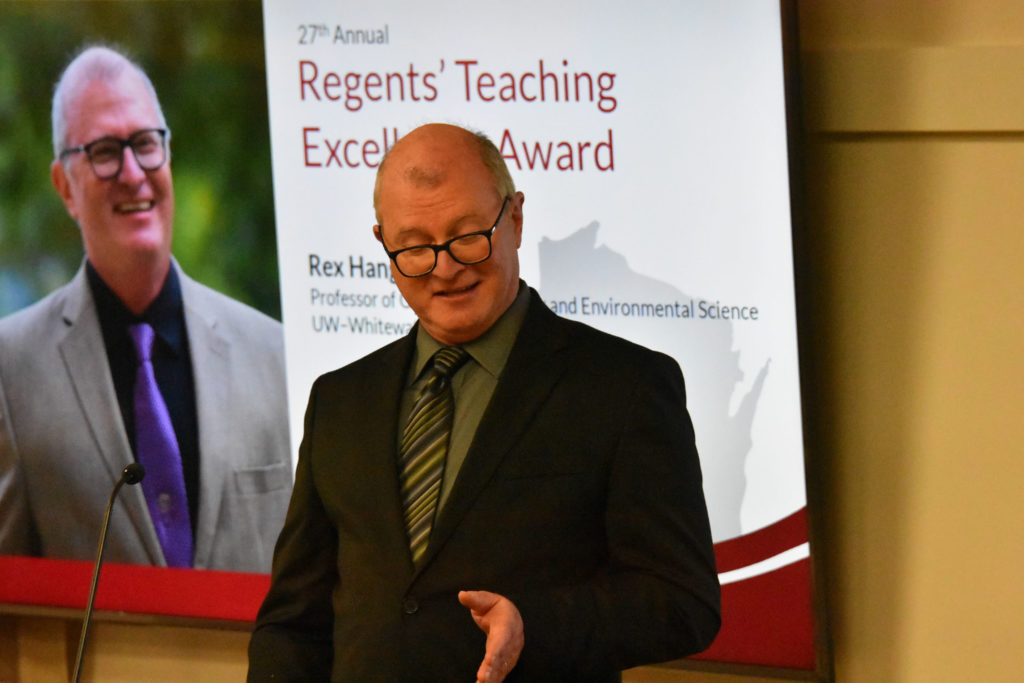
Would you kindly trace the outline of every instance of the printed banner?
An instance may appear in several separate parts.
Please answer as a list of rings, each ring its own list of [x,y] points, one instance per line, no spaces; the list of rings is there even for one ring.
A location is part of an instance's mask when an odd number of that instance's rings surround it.
[[[738,630],[749,602],[732,598],[758,581],[761,590],[794,576],[803,591],[793,609],[811,624],[805,489],[795,313],[781,22],[778,2],[764,0],[606,3],[525,1],[515,4],[450,1],[445,8],[396,0],[352,3],[266,0],[264,10],[277,233],[293,439],[297,447],[308,390],[317,375],[350,362],[408,332],[415,319],[391,280],[390,262],[372,234],[374,174],[388,148],[417,125],[433,121],[457,123],[486,133],[500,149],[525,200],[521,274],[554,311],[675,356],[683,370],[705,478],[705,491],[725,589],[726,626],[707,657],[813,669],[812,629],[793,634],[791,611],[759,617],[766,628],[792,635],[791,654],[779,660],[760,634]]]

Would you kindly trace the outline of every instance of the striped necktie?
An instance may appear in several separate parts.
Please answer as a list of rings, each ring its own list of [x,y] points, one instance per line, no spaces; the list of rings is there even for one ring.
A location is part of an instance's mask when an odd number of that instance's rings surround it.
[[[454,408],[454,404],[449,379],[469,357],[463,349],[447,346],[438,351],[431,360],[426,381],[417,396],[401,439],[400,447],[401,491],[404,515],[413,561],[418,563],[427,546],[438,503]]]

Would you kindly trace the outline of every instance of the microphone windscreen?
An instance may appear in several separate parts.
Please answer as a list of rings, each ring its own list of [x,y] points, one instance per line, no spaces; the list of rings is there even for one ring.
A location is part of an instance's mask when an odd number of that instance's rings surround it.
[[[145,475],[145,468],[139,463],[131,463],[124,468],[122,475],[125,482],[130,485],[133,485],[141,481]]]

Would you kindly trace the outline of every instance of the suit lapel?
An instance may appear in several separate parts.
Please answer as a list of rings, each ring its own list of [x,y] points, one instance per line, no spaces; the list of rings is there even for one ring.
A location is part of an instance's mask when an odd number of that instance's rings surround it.
[[[219,513],[225,488],[226,479],[231,476],[231,462],[217,455],[232,452],[230,425],[240,424],[230,413],[237,408],[228,400],[232,394],[230,387],[234,379],[231,370],[231,343],[219,331],[217,318],[209,308],[202,305],[202,290],[178,268],[194,380],[200,461],[199,519],[195,521],[196,535],[194,564],[198,567],[206,567],[213,552]]]
[[[119,410],[98,318],[83,266],[68,287],[68,296],[61,311],[67,334],[58,343],[73,392],[89,426],[95,451],[110,477],[111,486],[120,478],[122,469],[134,460]],[[141,546],[152,564],[163,564],[163,554],[151,523],[141,487],[125,487],[119,496],[139,537],[137,544],[128,539],[119,539],[126,547]]]
[[[335,402],[317,410],[317,415],[337,422],[326,429],[324,438],[329,448],[318,455],[314,464],[323,474],[319,484],[351,503],[343,507],[356,511],[354,515],[341,520],[342,524],[350,525],[357,535],[374,539],[382,558],[381,566],[396,567],[407,566],[411,575],[413,562],[401,506],[398,479],[398,413],[401,394],[416,344],[416,327],[408,336],[375,352],[372,362],[358,361],[346,371],[359,374],[345,381],[345,386],[358,389],[358,397],[344,391],[334,396]],[[336,476],[338,480],[324,481],[324,476]]]
[[[384,504],[379,507],[384,511],[380,516],[381,530],[385,538],[395,540],[394,551],[402,554],[412,570],[413,558],[409,546],[409,538],[406,528],[406,519],[402,513],[401,492],[398,480],[398,415],[401,393],[406,385],[406,379],[416,346],[416,327],[412,332],[384,358],[383,379],[377,385],[377,395],[371,394],[370,398],[377,401],[379,405],[389,405],[390,409],[374,411],[386,421],[383,429],[372,429],[370,433],[384,435],[385,441],[370,442],[371,461],[380,465],[370,470],[372,476],[370,490],[377,490]],[[382,453],[387,455],[381,458]]]
[[[549,311],[537,295],[533,292],[528,312],[493,395],[478,428],[447,502],[438,516],[422,566],[426,566],[451,534],[489,481],[503,459],[517,444],[521,435],[528,430],[564,371],[565,366],[561,354],[566,344],[560,320]]]

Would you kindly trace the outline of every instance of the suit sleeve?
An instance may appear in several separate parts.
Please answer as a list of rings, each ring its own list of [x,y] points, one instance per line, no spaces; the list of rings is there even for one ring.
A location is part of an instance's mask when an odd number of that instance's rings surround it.
[[[30,514],[23,480],[23,476],[16,452],[15,439],[3,383],[2,375],[0,375],[0,555],[39,555],[38,547],[33,531],[34,526]]]
[[[313,386],[306,414],[303,440],[300,449],[292,495],[284,525],[275,548],[270,589],[260,609],[249,645],[249,668],[247,681],[304,681],[329,680],[333,657],[333,613],[331,595],[337,580],[337,539],[315,486],[310,446],[315,425],[318,382]]]
[[[683,379],[676,362],[666,356],[644,354],[646,362],[637,363],[633,387],[624,393],[623,416],[608,475],[605,520],[607,539],[607,562],[591,576],[577,584],[508,596],[519,608],[524,622],[525,645],[520,662],[529,668],[563,666],[565,677],[629,668],[636,665],[672,660],[698,652],[710,645],[720,626],[720,593],[692,423],[687,412]]]

